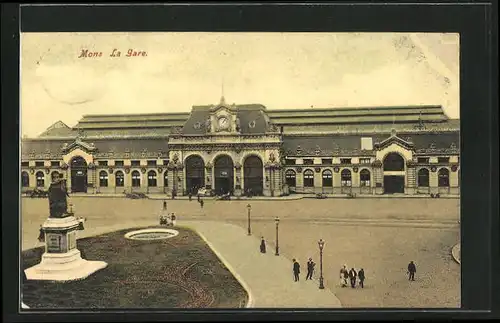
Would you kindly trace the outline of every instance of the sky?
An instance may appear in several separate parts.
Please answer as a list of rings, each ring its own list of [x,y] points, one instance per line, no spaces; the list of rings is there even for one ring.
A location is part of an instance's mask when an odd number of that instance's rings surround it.
[[[449,118],[459,118],[459,34],[347,33],[191,33],[22,33],[21,38],[21,87],[21,135],[35,137],[59,120],[73,127],[85,114],[116,114],[190,112],[192,105],[218,104],[223,91],[226,102],[238,104],[260,103],[271,109],[289,109],[441,104]],[[146,52],[146,56],[126,56],[128,50]],[[102,54],[94,57],[79,57],[84,50]],[[110,57],[114,49],[121,52],[120,56]]]

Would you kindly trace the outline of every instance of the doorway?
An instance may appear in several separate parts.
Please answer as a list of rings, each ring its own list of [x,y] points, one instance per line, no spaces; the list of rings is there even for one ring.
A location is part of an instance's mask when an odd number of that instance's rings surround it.
[[[404,193],[405,180],[405,176],[384,176],[384,192],[385,194]]]
[[[192,155],[187,158],[185,163],[186,167],[186,188],[188,195],[189,193],[196,194],[199,188],[205,187],[204,179],[205,175],[205,165],[203,160],[200,156]]]
[[[263,164],[261,159],[257,156],[250,156],[246,158],[243,166],[244,180],[244,192],[246,193],[250,191],[252,192],[252,195],[263,195]]]
[[[222,155],[217,158],[214,163],[215,190],[216,195],[222,194],[233,193],[233,182],[234,172],[233,174],[234,167],[232,159],[226,155]]]
[[[74,157],[71,162],[71,192],[73,193],[78,192],[82,192],[87,193],[87,164],[85,160],[81,157]]]

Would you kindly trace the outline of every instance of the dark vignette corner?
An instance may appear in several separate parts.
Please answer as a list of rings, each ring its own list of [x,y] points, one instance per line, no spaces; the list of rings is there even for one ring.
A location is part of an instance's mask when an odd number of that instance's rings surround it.
[[[19,304],[19,276],[18,272],[19,258],[19,195],[18,189],[19,160],[19,98],[18,93],[19,85],[19,6],[14,4],[2,4],[1,16],[2,30],[2,52],[1,56],[2,94],[2,124],[1,128],[2,138],[2,254],[3,316],[3,321],[12,321],[12,315],[16,315]]]

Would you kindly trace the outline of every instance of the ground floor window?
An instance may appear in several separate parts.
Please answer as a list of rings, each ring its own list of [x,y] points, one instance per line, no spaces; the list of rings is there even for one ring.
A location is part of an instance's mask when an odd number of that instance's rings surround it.
[[[157,185],[157,175],[155,171],[152,170],[148,172],[148,187],[156,187]]]
[[[370,182],[371,184],[370,177],[370,171],[366,169],[364,169],[360,171],[360,186],[363,187],[370,187]]]
[[[43,172],[40,171],[36,173],[36,183],[37,187],[44,187],[44,177],[45,177]]]
[[[322,174],[322,186],[325,187],[332,187],[333,185],[333,180],[332,171],[330,170],[324,170]]]
[[[27,172],[23,171],[21,175],[21,186],[24,187],[29,187],[29,174]]]
[[[417,182],[417,186],[422,187],[429,187],[429,170],[425,168],[423,168],[418,171]]]
[[[449,187],[449,172],[447,168],[441,168],[438,173],[438,186],[441,187]]]
[[[304,179],[304,187],[314,187],[314,172],[311,170],[306,170],[303,175]]]
[[[105,171],[101,171],[99,174],[99,183],[100,187],[107,187],[108,185],[108,173]]]
[[[118,187],[123,187],[124,185],[124,175],[122,171],[117,171],[115,175],[115,186]]]
[[[285,173],[286,184],[290,187],[295,187],[296,185],[296,172],[293,170],[288,169]]]
[[[139,172],[140,171],[133,171],[132,174],[132,187],[140,187],[141,181],[141,176]]]
[[[348,187],[352,186],[352,180],[351,171],[347,169],[343,169],[341,173],[341,186],[348,186]]]

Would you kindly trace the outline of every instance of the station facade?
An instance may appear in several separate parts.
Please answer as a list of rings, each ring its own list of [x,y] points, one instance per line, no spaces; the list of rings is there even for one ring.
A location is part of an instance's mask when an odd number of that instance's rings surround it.
[[[307,194],[389,194],[402,195],[427,194],[458,195],[460,186],[459,119],[448,119],[441,106],[423,106],[269,110],[261,104],[227,104],[222,97],[218,104],[193,107],[190,113],[114,115],[86,115],[72,128],[59,120],[37,138],[22,138],[20,179],[22,191],[31,190],[37,187],[47,189],[55,172],[65,178],[71,191],[92,194],[135,192],[185,195],[203,187],[215,194],[228,193],[239,196],[251,191],[251,195],[279,196],[296,193]]]

